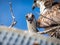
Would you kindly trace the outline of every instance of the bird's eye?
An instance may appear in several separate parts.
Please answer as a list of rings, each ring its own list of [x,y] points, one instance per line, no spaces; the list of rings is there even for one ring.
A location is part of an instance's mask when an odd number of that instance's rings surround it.
[[[36,1],[38,0],[34,0],[34,4]]]
[[[28,16],[25,17],[28,18]]]
[[[34,15],[32,15],[32,18],[34,18]]]
[[[59,7],[59,9],[60,9],[60,8]]]

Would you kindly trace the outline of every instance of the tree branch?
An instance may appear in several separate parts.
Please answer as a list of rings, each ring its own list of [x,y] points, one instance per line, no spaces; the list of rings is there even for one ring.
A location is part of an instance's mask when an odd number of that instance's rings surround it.
[[[15,24],[16,26],[17,20],[16,22],[15,18],[12,7],[12,2],[9,2],[10,6],[10,10],[12,18],[12,22],[10,26],[8,27],[10,28],[14,26]]]
[[[44,34],[54,31],[56,31],[56,29],[60,28],[60,24],[59,26],[54,26],[56,27],[51,28],[48,30],[41,32],[37,32],[40,34]]]

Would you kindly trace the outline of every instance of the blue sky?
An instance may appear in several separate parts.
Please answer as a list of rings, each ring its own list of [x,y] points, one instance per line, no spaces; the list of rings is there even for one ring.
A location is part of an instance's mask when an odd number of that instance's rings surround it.
[[[11,24],[12,20],[10,10],[9,2],[11,1],[12,2],[12,6],[14,14],[14,15],[16,18],[17,23],[14,27],[25,30],[27,29],[27,26],[25,16],[27,13],[33,13],[35,15],[36,19],[37,19],[39,15],[38,15],[35,13],[40,11],[39,10],[37,7],[33,12],[32,8],[33,0],[0,0],[0,24],[5,24],[3,25],[9,26]]]

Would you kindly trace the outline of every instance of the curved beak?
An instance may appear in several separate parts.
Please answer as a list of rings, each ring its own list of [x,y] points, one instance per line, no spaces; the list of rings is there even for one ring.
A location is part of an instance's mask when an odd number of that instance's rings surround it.
[[[30,18],[28,20],[31,24],[33,20],[34,19]]]
[[[32,7],[32,10],[34,10],[36,6],[35,3],[34,3]]]

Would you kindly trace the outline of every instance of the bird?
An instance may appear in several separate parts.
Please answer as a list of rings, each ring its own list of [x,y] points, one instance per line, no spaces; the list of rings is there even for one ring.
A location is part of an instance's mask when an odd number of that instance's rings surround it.
[[[26,16],[26,20],[28,29],[28,32],[33,33],[39,32],[39,30],[37,30],[36,24],[36,20],[34,15],[32,13],[28,13]]]
[[[54,1],[52,0],[34,0],[34,2],[32,6],[33,11],[36,7],[40,8],[40,14],[42,14],[47,11],[47,8],[50,8],[52,4]],[[49,6],[48,7],[48,5],[49,5]]]
[[[55,0],[34,0],[34,2],[32,8],[34,11],[35,7],[41,8],[40,9],[40,16],[39,16],[37,21],[38,25],[37,27],[41,28],[45,28],[45,30],[48,30],[52,28],[60,25],[60,3],[58,2],[53,1]],[[60,30],[60,29],[53,29],[55,30],[48,33],[51,37],[52,35],[60,39],[60,32],[59,34]]]

